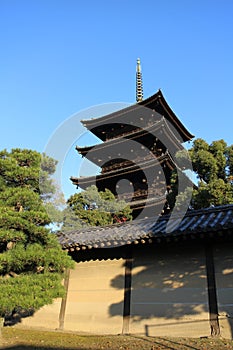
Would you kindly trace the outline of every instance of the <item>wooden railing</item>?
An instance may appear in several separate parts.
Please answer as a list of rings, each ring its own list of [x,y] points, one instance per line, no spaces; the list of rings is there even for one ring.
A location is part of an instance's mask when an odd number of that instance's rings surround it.
[[[126,160],[122,162],[117,162],[113,164],[106,166],[102,167],[102,173],[106,173],[111,171],[116,170],[123,168],[125,168],[131,166],[136,165],[140,166],[140,163],[142,163],[148,160],[152,160],[154,155],[155,158],[164,155],[163,150],[161,149],[156,149],[153,153],[153,155],[151,154],[149,154],[145,157],[139,157],[139,156],[134,159],[134,161],[128,160]]]

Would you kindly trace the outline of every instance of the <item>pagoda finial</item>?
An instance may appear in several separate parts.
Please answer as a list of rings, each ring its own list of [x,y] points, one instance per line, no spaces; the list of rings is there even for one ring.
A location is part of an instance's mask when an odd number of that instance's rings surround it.
[[[143,100],[143,89],[142,78],[141,67],[140,58],[137,59],[136,77],[136,101],[139,102]]]

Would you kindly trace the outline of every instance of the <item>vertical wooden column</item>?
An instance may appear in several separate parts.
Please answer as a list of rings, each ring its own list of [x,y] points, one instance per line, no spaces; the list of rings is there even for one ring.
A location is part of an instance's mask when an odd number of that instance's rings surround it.
[[[65,313],[67,300],[68,290],[70,274],[70,269],[68,269],[65,271],[64,282],[65,294],[63,298],[62,298],[60,311],[59,316],[59,329],[62,330],[64,329],[64,325]]]
[[[216,337],[220,336],[220,330],[218,316],[218,308],[217,299],[216,286],[215,271],[213,253],[213,247],[211,242],[206,242],[205,245],[206,268],[207,278],[208,295],[209,313],[211,336]]]
[[[132,265],[133,261],[132,254],[132,247],[128,247],[126,254],[125,265],[125,273],[124,294],[123,315],[123,321],[122,334],[128,334],[129,332],[130,315],[131,301],[131,294],[132,274]]]

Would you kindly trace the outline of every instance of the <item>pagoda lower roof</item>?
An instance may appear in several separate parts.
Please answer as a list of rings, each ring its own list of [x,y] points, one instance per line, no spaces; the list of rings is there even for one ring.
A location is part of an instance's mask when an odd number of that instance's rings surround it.
[[[124,167],[103,173],[98,175],[90,176],[71,177],[71,180],[75,185],[84,189],[100,181],[110,180],[112,178],[118,177],[123,175],[140,171],[140,169],[144,170],[157,166],[161,166],[161,164],[165,164],[172,170],[176,168],[176,166],[168,152],[166,154],[156,158],[157,157],[149,157],[149,160],[142,159],[135,164]]]
[[[134,210],[135,209],[143,209],[146,203],[146,207],[148,208],[153,206],[153,207],[157,205],[165,204],[167,195],[165,194],[161,196],[152,196],[143,198],[138,200],[134,200],[129,203],[130,204],[130,208]]]
[[[112,159],[117,158],[117,154],[114,154],[114,149],[117,150],[117,146],[122,146],[125,150],[124,143],[127,143],[127,140],[132,140],[140,143],[140,138],[144,136],[151,135],[155,137],[169,150],[173,150],[173,153],[183,149],[182,140],[179,140],[179,136],[169,125],[165,118],[161,116],[160,120],[150,125],[143,129],[138,128],[128,133],[122,135],[113,139],[106,140],[105,142],[91,146],[87,146],[83,147],[76,146],[77,152],[91,161],[98,165],[99,163],[99,159],[106,158],[110,155]],[[163,134],[162,138],[159,139],[159,135]]]
[[[140,107],[142,111],[144,109],[141,107],[146,107],[151,110],[164,116],[175,128],[180,135],[183,141],[187,141],[195,137],[187,129],[171,109],[163,95],[160,89],[158,92],[146,99],[123,109],[104,116],[102,116],[88,120],[82,120],[83,125],[94,134],[99,138],[104,141],[106,140],[106,134],[112,127],[112,125],[119,124],[125,124],[127,119],[131,121],[127,123],[135,122],[134,115],[138,110],[140,115]],[[127,117],[131,115],[131,117]]]

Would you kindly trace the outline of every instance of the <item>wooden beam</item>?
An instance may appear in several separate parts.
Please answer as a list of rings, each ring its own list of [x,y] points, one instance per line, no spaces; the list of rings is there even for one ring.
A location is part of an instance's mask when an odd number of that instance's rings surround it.
[[[129,246],[126,253],[125,266],[125,275],[124,294],[123,315],[123,321],[122,334],[129,334],[130,311],[131,305],[131,294],[132,274],[132,262],[133,264],[132,251],[131,246]]]
[[[60,311],[59,316],[59,329],[62,330],[64,329],[64,325],[65,313],[67,301],[68,290],[70,275],[70,269],[68,269],[65,271],[64,282],[65,294],[63,298],[62,298]]]
[[[211,332],[211,336],[215,337],[219,337],[220,335],[220,330],[218,316],[218,306],[217,299],[216,286],[215,271],[214,262],[213,251],[213,247],[211,242],[206,242],[205,245],[206,268],[207,278],[208,295],[209,313],[210,328]]]

